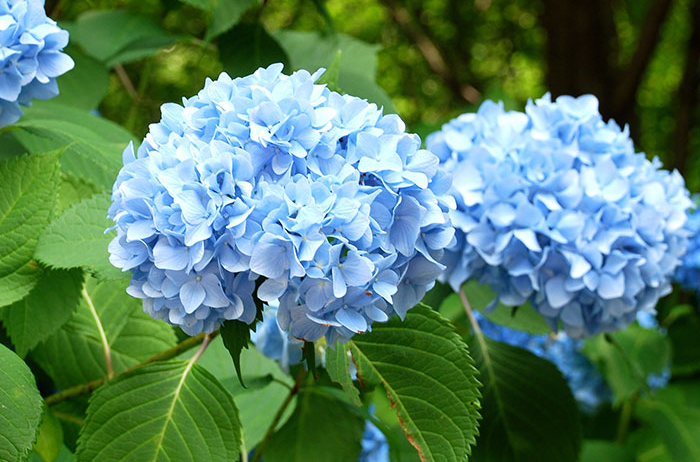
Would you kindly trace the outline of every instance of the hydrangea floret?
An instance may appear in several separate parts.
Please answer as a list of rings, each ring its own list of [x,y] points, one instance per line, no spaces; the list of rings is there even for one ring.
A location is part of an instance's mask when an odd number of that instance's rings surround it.
[[[237,319],[251,324],[256,314],[253,293],[264,302],[280,301],[276,320],[293,338],[314,341],[325,335],[330,345],[369,329],[373,321],[386,321],[394,312],[402,316],[421,299],[445,267],[440,262],[445,247],[453,244],[454,230],[447,215],[455,200],[449,195],[450,176],[438,169],[440,159],[420,146],[420,137],[405,132],[405,125],[397,115],[384,115],[376,105],[349,95],[341,95],[315,83],[323,71],[312,74],[304,70],[285,76],[279,63],[243,78],[232,79],[224,73],[189,100],[162,106],[162,121],[152,125],[136,156],[131,146],[124,151],[124,166],[115,182],[109,216],[116,222],[117,236],[110,245],[111,263],[133,273],[128,293],[143,299],[146,312],[180,327],[190,335],[216,330],[225,320]]]
[[[682,262],[676,271],[675,278],[678,283],[685,288],[696,292],[700,292],[700,214],[697,210],[689,214],[685,227],[689,231],[690,237],[685,253],[682,258]]]
[[[428,148],[440,157],[442,165],[454,174],[452,192],[458,207],[450,215],[456,230],[457,245],[447,253],[445,278],[456,291],[467,279],[490,285],[505,305],[516,306],[529,301],[555,331],[561,327],[571,336],[580,337],[620,329],[634,320],[638,311],[652,311],[659,298],[670,292],[670,280],[687,243],[686,212],[691,203],[680,173],[663,170],[659,159],[649,161],[643,153],[636,153],[627,127],[621,129],[614,121],[604,122],[598,110],[598,101],[594,96],[560,97],[553,102],[548,94],[534,102],[528,102],[525,112],[505,111],[502,103],[485,102],[477,112],[459,116],[428,137]]]
[[[56,22],[46,16],[43,0],[0,0],[0,128],[16,122],[22,114],[20,105],[29,105],[32,99],[49,99],[58,95],[58,87],[55,78],[74,68],[74,61],[61,51],[68,44],[69,34],[57,26]]]

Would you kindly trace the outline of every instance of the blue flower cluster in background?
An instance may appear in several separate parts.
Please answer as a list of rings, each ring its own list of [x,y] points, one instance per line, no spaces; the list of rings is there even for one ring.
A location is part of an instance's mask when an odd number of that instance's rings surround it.
[[[367,420],[365,426],[362,443],[362,450],[358,462],[389,462],[389,446],[385,435],[369,420]],[[373,413],[373,409],[371,407],[369,412]]]
[[[670,280],[687,243],[686,211],[691,204],[683,179],[678,172],[663,170],[657,158],[650,162],[643,153],[636,153],[627,128],[623,130],[613,121],[605,123],[598,111],[598,100],[590,95],[574,98],[562,95],[554,102],[547,96],[528,104],[525,113],[504,110],[503,105],[486,101],[475,114],[465,114],[453,120],[428,137],[428,147],[454,175],[453,193],[458,207],[451,215],[458,243],[447,255],[445,279],[457,290],[467,279],[486,283],[499,294],[500,302],[513,307],[529,301],[555,331],[561,326],[571,336],[576,338],[619,329],[634,321],[637,311],[651,311],[660,297],[670,292]]]
[[[277,361],[282,369],[288,373],[289,367],[297,364],[301,362],[303,353],[302,351],[303,343],[299,341],[290,340],[288,335],[281,330],[277,322],[277,306],[267,306],[263,312],[263,320],[257,324],[255,332],[251,332],[251,340],[262,353],[268,358]]]
[[[700,213],[690,213],[685,228],[690,232],[690,240],[687,246],[686,251],[682,258],[682,264],[677,270],[675,276],[678,283],[685,288],[693,291],[700,292]]]
[[[49,99],[58,95],[58,88],[55,78],[74,68],[74,61],[61,51],[68,44],[69,34],[57,26],[55,22],[46,16],[43,0],[0,0],[0,128],[16,122],[22,114],[19,104],[29,105],[32,99]]]
[[[128,293],[143,299],[146,312],[181,327],[188,335],[213,331],[226,320],[238,319],[250,324],[256,315],[253,294],[258,281],[257,297],[265,302],[280,301],[277,318],[280,327],[297,339],[313,341],[325,336],[330,344],[369,329],[373,321],[386,321],[394,312],[402,316],[421,299],[445,267],[440,262],[445,247],[454,243],[454,230],[447,215],[455,200],[449,195],[450,176],[439,170],[439,158],[420,147],[420,137],[406,133],[404,124],[397,115],[384,115],[375,105],[349,95],[341,95],[315,83],[322,71],[311,74],[303,70],[286,77],[281,64],[276,64],[243,78],[231,79],[225,72],[215,81],[208,80],[199,94],[178,104],[163,105],[161,122],[152,125],[135,158],[132,146],[124,152],[124,166],[115,182],[109,216],[115,221],[118,234],[109,247],[113,265],[134,272]]]

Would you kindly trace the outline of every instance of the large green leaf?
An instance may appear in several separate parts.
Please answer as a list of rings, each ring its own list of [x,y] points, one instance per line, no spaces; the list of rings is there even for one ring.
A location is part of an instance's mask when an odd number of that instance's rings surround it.
[[[286,424],[273,435],[263,453],[263,459],[267,462],[302,462],[315,461],[356,462],[359,457],[364,426],[364,419],[360,416],[346,403],[325,395],[314,393],[312,387],[297,397],[297,404],[294,412]]]
[[[142,311],[140,300],[134,299],[125,293],[126,282],[117,280],[101,282],[91,278],[85,284],[80,305],[69,321],[54,334],[35,348],[30,355],[54,381],[57,387],[65,388],[106,376],[105,342],[109,348],[115,372],[122,371],[175,345],[176,339],[172,328],[164,322],[155,320]]]
[[[214,377],[202,367],[192,362],[172,361],[149,365],[107,383],[96,391],[90,401],[86,419],[78,444],[77,457],[79,461],[101,461],[112,460],[142,462],[153,461],[237,461],[241,438],[241,428],[236,407],[231,396]]]
[[[672,361],[672,372],[673,376],[688,375],[700,372],[700,348],[698,348],[698,340],[700,337],[700,315],[697,314],[694,306],[685,306],[681,305],[673,308],[671,314],[675,320],[668,326],[668,337],[671,341],[673,354]]]
[[[60,164],[63,172],[91,183],[101,190],[110,190],[122,165],[122,152],[129,142],[134,140],[133,136],[119,126],[105,119],[97,117],[85,111],[49,101],[36,103],[25,111],[25,116],[12,127],[14,137],[22,143],[29,153],[39,153],[59,148],[63,148]]]
[[[25,459],[36,437],[42,414],[42,400],[30,370],[24,362],[4,345],[0,344],[0,430],[0,460],[10,462],[20,461]]]
[[[104,64],[86,55],[76,47],[70,47],[66,51],[76,63],[74,69],[57,78],[60,94],[52,101],[85,110],[93,110],[97,108],[100,102],[107,92],[109,84],[109,73]]]
[[[377,70],[377,53],[380,48],[376,45],[371,45],[347,35],[339,33],[335,34],[286,30],[282,30],[273,33],[288,56],[293,69],[306,69],[312,72],[321,67],[329,69],[340,50],[341,56],[338,71],[338,86],[346,93],[367,99],[372,102],[384,107],[385,112],[395,112],[390,98],[386,93],[375,81]]]
[[[155,54],[160,49],[174,43],[175,39],[149,17],[135,11],[117,10],[103,10],[99,11],[89,11],[83,14],[69,27],[72,41],[79,44],[88,55],[110,65],[132,61]]]
[[[7,332],[18,354],[23,357],[40,342],[46,339],[67,322],[79,304],[82,281],[82,272],[78,269],[71,270],[45,270],[41,276],[37,284],[27,297],[7,307],[0,309],[0,317]]]
[[[276,361],[270,360],[256,349],[252,348],[242,350],[240,358],[242,372],[247,388],[242,387],[231,364],[231,358],[222,341],[217,338],[210,345],[198,363],[212,373],[233,396],[240,413],[240,419],[243,429],[243,439],[248,450],[255,447],[263,438],[267,430],[274,420],[275,415],[289,393],[289,389],[293,384],[291,378],[280,369]],[[292,413],[292,407],[279,420],[278,426],[283,425]],[[267,376],[272,378],[276,381],[264,380]],[[262,385],[256,387],[256,383]]]
[[[48,223],[53,210],[59,177],[58,172],[58,153],[49,154],[15,157],[0,163],[0,184],[2,188],[0,195],[0,306],[8,305],[26,296],[34,286],[42,272],[32,259],[39,236]]]
[[[109,262],[108,245],[117,232],[104,233],[106,229],[114,224],[106,216],[111,202],[109,193],[103,193],[83,200],[67,210],[60,216],[52,221],[42,234],[37,245],[35,256],[37,260],[52,267],[61,268],[86,267],[95,271],[101,276],[116,278],[121,278],[121,271],[113,267]]]
[[[593,337],[586,342],[583,349],[584,354],[594,362],[605,378],[613,393],[614,403],[619,403],[642,391],[647,388],[646,382],[649,375],[659,373],[670,364],[671,353],[670,344],[666,336],[656,329],[646,329],[634,324],[623,330],[610,334],[612,341],[603,336]]]
[[[421,305],[409,311],[404,321],[394,317],[384,324],[375,324],[371,332],[355,336],[350,342],[350,350],[358,370],[358,380],[365,385],[383,385],[395,406],[404,430],[411,443],[417,450],[422,461],[464,461],[470,453],[476,437],[479,414],[479,392],[475,369],[467,346],[457,334],[449,322],[428,307]]]
[[[695,383],[691,382],[683,384],[675,384],[658,391],[653,398],[645,398],[639,401],[636,408],[636,415],[648,425],[660,438],[664,443],[667,452],[673,461],[700,461],[700,387]]]
[[[472,461],[511,461],[572,462],[577,461],[581,446],[582,432],[576,403],[566,381],[555,365],[525,350],[482,337],[474,337],[470,342],[471,350],[481,373],[480,378],[483,384],[482,414],[483,418]]]
[[[219,38],[219,51],[224,70],[233,77],[251,74],[260,67],[264,67],[277,62],[287,63],[288,59],[283,49],[274,37],[269,34],[260,23],[241,23]]]

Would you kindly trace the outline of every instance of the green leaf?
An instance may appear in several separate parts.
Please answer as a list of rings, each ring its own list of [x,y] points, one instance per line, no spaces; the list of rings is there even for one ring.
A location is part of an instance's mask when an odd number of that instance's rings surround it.
[[[260,67],[265,67],[273,63],[281,62],[286,64],[288,60],[287,56],[277,40],[268,33],[260,23],[240,23],[219,39],[219,47],[220,57],[224,70],[233,77],[244,76],[252,73]]]
[[[667,452],[673,461],[695,461],[700,460],[700,387],[694,382],[682,384],[673,384],[657,392],[654,397],[641,399],[636,406],[636,416],[647,424],[660,438],[664,443]]]
[[[331,379],[340,384],[352,403],[358,406],[362,405],[358,390],[353,383],[349,368],[350,367],[349,354],[349,345],[337,342],[334,348],[326,348],[326,369]]]
[[[25,116],[12,126],[14,137],[21,142],[30,153],[39,153],[59,148],[63,149],[60,164],[63,172],[90,183],[102,190],[110,190],[122,165],[122,152],[129,142],[134,140],[133,136],[119,126],[105,119],[97,117],[85,111],[48,101],[35,103],[25,110]]]
[[[54,462],[59,456],[63,447],[63,433],[61,425],[48,406],[44,405],[43,415],[36,442],[34,443],[33,450],[43,462]]]
[[[292,69],[306,69],[312,72],[321,67],[329,69],[337,55],[338,51],[343,51],[338,68],[339,77],[337,84],[346,93],[367,99],[372,102],[384,107],[385,112],[395,112],[391,100],[384,90],[375,81],[377,70],[377,53],[380,46],[368,44],[352,37],[341,33],[329,34],[328,33],[283,30],[273,33],[289,58]]]
[[[98,193],[98,188],[86,181],[62,172],[59,187],[57,204],[55,210],[55,216],[59,216],[67,209],[73,205]]]
[[[486,285],[480,285],[474,281],[466,283],[463,288],[473,309],[479,311],[491,321],[497,324],[536,335],[550,334],[551,330],[541,315],[528,303],[518,307],[511,307],[498,303],[494,311],[486,309],[495,298],[497,294]],[[465,317],[464,310],[458,294],[454,293],[445,298],[439,310],[444,316],[453,321]]]
[[[0,163],[0,182],[2,189],[0,196],[0,306],[8,305],[25,297],[33,288],[42,272],[32,259],[39,236],[48,223],[54,207],[58,182],[58,152],[48,154],[28,156],[19,156]]]
[[[700,337],[700,316],[695,313],[695,307],[693,306],[689,313],[680,315],[668,326],[668,336],[671,342],[673,355],[672,374],[674,377],[684,375],[690,375],[700,371],[700,349],[697,342]],[[675,318],[675,313],[683,311],[681,307],[674,307],[672,314]]]
[[[656,329],[646,329],[634,324],[623,330],[610,334],[612,341],[607,340],[605,336],[597,336],[586,341],[582,351],[599,369],[612,390],[615,404],[619,403],[647,389],[647,377],[651,374],[659,373],[670,364],[671,351],[669,342],[665,335]]]
[[[135,11],[119,10],[103,10],[99,11],[89,11],[81,15],[74,24],[70,25],[71,41],[80,45],[88,55],[111,66],[120,63],[128,62],[153,55],[160,49],[168,46],[175,42],[175,38],[169,34],[149,17]]]
[[[224,345],[229,352],[240,383],[245,388],[241,373],[240,356],[243,349],[248,349],[250,341],[250,326],[240,321],[234,320],[229,320],[224,323],[220,329],[220,334],[222,338]]]
[[[22,360],[5,346],[0,344],[0,425],[2,429],[0,441],[0,460],[10,462],[20,461],[25,459],[35,439],[41,419],[43,401],[36,386],[34,378],[30,370]]]
[[[231,396],[214,377],[202,367],[192,362],[171,361],[152,364],[110,381],[96,391],[90,401],[86,419],[78,444],[77,457],[79,461],[113,460],[142,462],[159,460],[180,461],[237,461],[241,438],[241,428],[236,407]]]
[[[330,90],[335,92],[342,93],[338,83],[339,77],[340,66],[342,51],[338,50],[333,61],[329,67],[323,75],[318,79],[317,84],[326,84]]]
[[[82,281],[82,272],[76,268],[72,270],[44,270],[37,284],[28,296],[10,306],[0,309],[0,317],[7,332],[19,356],[23,357],[40,342],[49,337],[67,322],[79,304]]]
[[[263,453],[263,457],[266,462],[302,462],[328,460],[336,462],[357,462],[360,452],[362,438],[365,422],[348,404],[323,395],[309,391],[300,393],[294,412],[286,424],[273,435]]]
[[[659,435],[654,432],[649,426],[643,426],[630,434],[625,443],[625,448],[634,454],[636,462],[675,462],[671,457]]]
[[[102,193],[83,200],[67,210],[60,216],[52,221],[40,237],[35,254],[35,258],[46,265],[57,268],[85,267],[94,270],[100,275],[114,279],[123,277],[121,271],[113,267],[109,262],[108,245],[117,232],[104,233],[106,229],[113,225],[112,221],[106,218],[107,212],[111,203],[110,194]]]
[[[274,420],[275,415],[289,393],[289,388],[282,383],[285,383],[290,387],[294,384],[290,377],[281,370],[277,362],[267,358],[255,348],[243,350],[241,356],[241,366],[249,388],[243,388],[230,365],[231,361],[230,355],[224,346],[222,341],[215,339],[207,349],[198,363],[212,373],[233,396],[239,410],[240,420],[242,424],[244,440],[248,449],[257,446]],[[261,388],[254,388],[252,384],[261,383],[261,379],[271,376],[276,380],[268,383]],[[293,408],[289,408],[280,420],[279,425],[283,425],[292,413]]]
[[[84,287],[80,305],[69,321],[54,334],[35,348],[30,355],[53,380],[57,388],[65,388],[90,381],[105,376],[107,372],[105,359],[104,342],[109,346],[115,373],[125,370],[175,345],[176,341],[175,335],[171,327],[165,323],[152,318],[142,310],[141,301],[131,297],[124,291],[127,285],[126,281],[111,281],[99,282],[94,278],[89,278]]]
[[[422,461],[463,461],[469,455],[477,433],[477,421],[479,417],[479,392],[475,369],[467,347],[447,320],[426,306],[419,305],[408,312],[404,321],[394,317],[384,324],[375,324],[372,331],[355,337],[349,342],[352,355],[358,370],[358,379],[364,386],[382,384],[394,405],[405,432],[412,445],[416,448]]]
[[[58,456],[50,461],[44,459],[37,453],[34,450],[30,455],[28,462],[75,462],[76,458],[65,445],[62,445],[58,454]]]
[[[51,101],[89,111],[96,109],[107,92],[109,84],[109,73],[104,64],[86,55],[76,47],[69,47],[66,51],[75,62],[75,68],[56,79],[61,93]]]
[[[577,461],[581,446],[582,432],[576,403],[567,383],[555,365],[521,348],[515,347],[483,337],[483,344],[474,336],[469,344],[480,372],[480,379],[483,384],[482,419],[480,433],[471,461],[527,461],[531,460],[560,462]]]
[[[585,440],[583,446],[580,462],[634,462],[634,457],[623,447],[611,441],[599,440]]]
[[[211,22],[206,35],[206,40],[208,41],[230,30],[240,19],[244,13],[257,3],[255,0],[215,0],[216,5],[212,11],[213,12]]]

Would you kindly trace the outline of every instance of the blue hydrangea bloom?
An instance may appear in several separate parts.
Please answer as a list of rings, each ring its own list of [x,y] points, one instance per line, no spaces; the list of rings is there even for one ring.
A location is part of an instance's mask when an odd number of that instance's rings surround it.
[[[602,403],[609,402],[612,395],[602,376],[595,367],[580,351],[583,341],[571,338],[563,332],[549,335],[534,335],[499,325],[489,320],[476,311],[475,316],[483,333],[493,340],[523,348],[542,358],[550,361],[557,366],[568,383],[573,394],[581,409],[589,413],[595,411]]]
[[[686,223],[686,228],[690,234],[690,239],[688,244],[680,266],[676,271],[675,278],[678,283],[685,288],[693,291],[700,292],[700,213],[696,212],[690,214]]]
[[[358,462],[389,462],[389,446],[385,436],[370,420],[366,420],[365,429],[362,442],[362,450]],[[369,411],[373,413],[373,408],[371,407]]]
[[[622,129],[612,120],[605,124],[598,110],[598,100],[591,94],[577,98],[562,96],[552,102],[548,94],[535,102],[529,101],[525,112],[505,111],[502,104],[486,101],[475,114],[463,114],[427,138],[428,148],[440,157],[442,165],[454,174],[452,190],[458,208],[450,214],[456,230],[457,245],[447,253],[445,279],[457,290],[468,278],[490,285],[505,305],[516,306],[528,301],[545,317],[553,331],[561,327],[571,336],[576,338],[621,328],[633,321],[638,311],[651,311],[660,297],[670,292],[670,280],[687,243],[686,212],[691,203],[680,173],[663,170],[657,158],[650,162],[643,153],[636,153],[627,128]]]
[[[178,104],[163,105],[161,122],[152,125],[136,156],[131,146],[124,151],[124,166],[115,182],[109,216],[116,222],[117,236],[110,245],[111,263],[133,273],[129,293],[144,300],[145,311],[180,327],[189,334],[214,331],[224,320],[238,319],[251,324],[255,316],[253,292],[264,302],[280,301],[277,318],[280,327],[294,338],[312,341],[326,336],[330,344],[369,329],[373,321],[386,321],[394,312],[402,316],[424,296],[444,268],[440,262],[444,248],[454,242],[454,230],[447,215],[455,200],[448,193],[451,177],[438,169],[440,159],[420,147],[420,137],[406,133],[404,124],[397,115],[383,115],[376,105],[349,95],[341,95],[314,83],[323,72],[298,71],[289,76],[282,74],[282,64],[276,64],[243,78],[231,79],[225,72],[215,81],[208,80],[199,94]]]
[[[280,366],[285,372],[289,372],[289,367],[297,364],[302,361],[302,353],[303,342],[294,339],[290,340],[288,335],[281,330],[277,322],[277,306],[267,306],[263,312],[263,320],[257,324],[256,331],[251,333],[251,340],[262,353],[268,358],[279,362]]]
[[[46,16],[43,0],[0,0],[0,127],[6,126],[18,120],[22,113],[19,105],[29,105],[32,99],[49,99],[58,95],[58,88],[55,78],[74,68],[74,61],[62,51],[68,42],[69,34],[57,26],[55,22]]]

